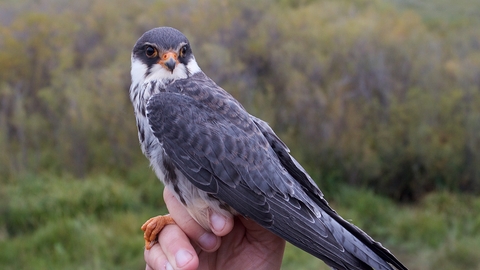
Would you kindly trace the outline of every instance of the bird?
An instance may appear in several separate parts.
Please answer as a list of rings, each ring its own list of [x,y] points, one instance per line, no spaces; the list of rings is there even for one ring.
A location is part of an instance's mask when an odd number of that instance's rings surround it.
[[[178,30],[170,27],[157,27],[146,32],[136,41],[131,54],[131,83],[129,94],[134,110],[141,150],[148,159],[156,175],[184,206],[192,217],[206,230],[210,231],[209,216],[212,212],[228,217],[239,215],[255,221],[263,227],[323,261],[333,269],[407,269],[391,252],[359,228],[344,219],[331,208],[317,185],[302,166],[295,160],[286,144],[278,137],[268,123],[252,115],[230,94],[219,86],[203,72],[197,63],[190,43],[186,36]],[[152,217],[143,224],[145,245],[148,250],[153,245],[158,234],[165,225],[175,223],[169,215]]]

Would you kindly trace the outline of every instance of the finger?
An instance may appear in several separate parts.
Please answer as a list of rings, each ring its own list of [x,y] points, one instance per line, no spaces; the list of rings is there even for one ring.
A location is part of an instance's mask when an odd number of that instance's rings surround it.
[[[167,207],[171,216],[186,235],[200,246],[204,251],[211,252],[216,250],[219,248],[221,241],[219,237],[212,233],[207,231],[203,228],[193,219],[184,206],[176,199],[171,191],[167,187],[164,190],[164,199]]]
[[[195,250],[186,234],[182,231],[180,227],[176,225],[168,225],[160,232],[158,240],[159,245],[161,248],[171,266],[175,269],[187,270],[190,269],[197,269],[199,263],[197,254]]]
[[[155,245],[149,250],[145,249],[144,253],[144,257],[146,264],[146,270],[161,269],[165,269],[168,261],[167,258],[162,249],[159,245]]]
[[[224,236],[228,234],[233,228],[234,224],[234,220],[232,216],[228,216],[228,217],[218,213],[211,210],[210,209],[209,214],[210,227],[213,233],[218,236]]]

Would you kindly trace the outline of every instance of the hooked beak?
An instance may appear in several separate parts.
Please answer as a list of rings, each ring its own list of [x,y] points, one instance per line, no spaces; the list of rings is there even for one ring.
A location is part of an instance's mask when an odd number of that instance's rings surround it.
[[[165,67],[167,69],[168,69],[172,74],[178,62],[178,57],[176,53],[170,51],[163,54],[160,61],[158,63]]]

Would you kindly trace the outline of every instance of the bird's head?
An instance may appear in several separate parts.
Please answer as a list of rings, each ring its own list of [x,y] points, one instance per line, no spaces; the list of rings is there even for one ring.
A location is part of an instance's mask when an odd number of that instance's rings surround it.
[[[179,31],[170,27],[159,27],[146,32],[139,38],[134,47],[131,56],[132,66],[131,70],[132,82],[141,84],[155,80],[159,80],[164,82],[171,81],[178,79],[186,78],[200,71],[200,69],[193,55],[189,40]]]

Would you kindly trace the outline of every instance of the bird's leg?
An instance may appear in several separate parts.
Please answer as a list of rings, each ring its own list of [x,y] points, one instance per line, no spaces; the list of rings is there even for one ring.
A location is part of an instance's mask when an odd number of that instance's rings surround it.
[[[151,248],[156,242],[157,237],[161,230],[167,225],[171,224],[175,224],[175,221],[169,216],[171,215],[158,215],[160,216],[153,217],[148,220],[142,225],[141,229],[144,231],[145,247],[147,250],[151,249]]]

